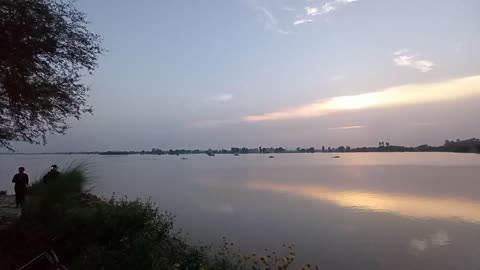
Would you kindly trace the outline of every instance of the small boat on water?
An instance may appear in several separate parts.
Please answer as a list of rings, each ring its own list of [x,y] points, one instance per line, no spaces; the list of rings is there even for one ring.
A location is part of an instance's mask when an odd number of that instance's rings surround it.
[[[274,156],[270,156],[267,158],[276,158]]]
[[[183,160],[187,160],[188,159],[184,157],[180,158]]]
[[[340,158],[340,156],[334,156],[331,158]]]
[[[209,156],[215,156],[215,155],[212,151],[208,151],[205,153]]]
[[[239,156],[239,154],[237,153],[235,153],[234,156]]]

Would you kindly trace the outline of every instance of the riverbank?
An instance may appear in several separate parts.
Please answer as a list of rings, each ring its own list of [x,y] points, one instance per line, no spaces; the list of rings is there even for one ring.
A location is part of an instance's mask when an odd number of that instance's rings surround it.
[[[7,224],[0,234],[0,269],[18,269],[28,263],[46,250],[53,249],[61,262],[70,269],[103,269],[107,270],[138,269],[283,269],[294,265],[295,257],[292,246],[286,247],[283,256],[279,253],[251,254],[246,255],[235,249],[235,245],[224,240],[224,244],[219,247],[190,245],[182,235],[173,229],[175,220],[171,214],[162,213],[151,201],[129,200],[125,197],[119,198],[102,199],[91,194],[85,189],[88,179],[80,167],[66,172],[56,181],[48,184],[38,183],[33,184],[20,218]],[[41,258],[31,264],[47,264],[45,260]],[[11,205],[12,196],[6,196],[5,203]],[[9,205],[4,213],[12,213]]]
[[[20,213],[18,208],[16,208],[15,201],[15,196],[13,195],[0,195],[0,231],[7,228],[8,227],[14,223]]]

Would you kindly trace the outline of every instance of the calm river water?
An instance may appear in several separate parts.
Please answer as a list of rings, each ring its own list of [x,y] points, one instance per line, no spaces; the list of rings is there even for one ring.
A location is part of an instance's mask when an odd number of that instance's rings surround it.
[[[25,166],[32,179],[38,177],[55,163],[62,168],[79,161],[88,162],[96,193],[108,197],[114,192],[132,197],[151,197],[162,209],[173,212],[176,216],[178,227],[189,233],[191,241],[219,242],[224,235],[244,250],[256,251],[271,247],[280,250],[283,243],[295,243],[299,261],[315,263],[328,269],[480,269],[480,155],[444,153],[368,153],[342,154],[340,159],[332,159],[330,154],[281,154],[270,160],[267,155],[218,155],[214,157],[203,155],[188,155],[186,160],[173,156],[132,155],[127,156],[71,155],[0,155],[0,190],[14,191],[10,181],[18,166]]]

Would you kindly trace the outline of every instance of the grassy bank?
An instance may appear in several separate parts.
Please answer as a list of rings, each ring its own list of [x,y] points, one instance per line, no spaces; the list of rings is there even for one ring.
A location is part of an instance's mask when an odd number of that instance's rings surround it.
[[[173,230],[174,224],[174,217],[167,213],[162,213],[151,201],[133,200],[113,197],[107,200],[96,197],[85,190],[89,180],[81,166],[62,173],[60,178],[47,184],[38,182],[33,185],[24,208],[22,217],[15,225],[0,233],[0,269],[17,269],[48,248],[54,249],[62,263],[70,269],[103,269],[107,270],[154,269],[285,269],[294,265],[295,255],[292,246],[286,247],[281,255],[272,251],[265,250],[264,254],[245,254],[235,249],[235,244],[226,242],[220,247],[191,245]]]

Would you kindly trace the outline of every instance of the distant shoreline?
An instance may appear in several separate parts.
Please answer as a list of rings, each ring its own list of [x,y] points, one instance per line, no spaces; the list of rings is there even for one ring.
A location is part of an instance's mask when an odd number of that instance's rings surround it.
[[[351,151],[349,152],[316,152],[312,153],[306,152],[293,152],[271,153],[272,154],[322,154],[337,153],[335,154],[342,153],[446,153],[469,154],[480,154],[476,152],[463,152],[441,151],[395,151],[385,152],[373,151],[357,152]],[[158,155],[160,154],[142,154],[138,153],[130,154],[117,154],[95,153],[84,153],[78,152],[80,153],[0,153],[0,155],[92,155],[115,156],[138,155]],[[264,155],[268,153],[246,153],[242,155]],[[200,155],[205,153],[197,154],[190,153],[186,154],[178,154],[181,155]],[[235,154],[229,153],[218,153],[218,155],[233,155]],[[160,155],[173,156],[177,155],[161,154]]]
[[[480,139],[472,138],[471,139],[450,141],[446,140],[443,146],[432,146],[425,144],[414,147],[392,145],[388,142],[379,142],[377,147],[361,147],[351,148],[350,146],[328,147],[323,146],[319,148],[312,147],[306,148],[287,149],[282,147],[261,147],[256,148],[238,147],[231,147],[230,150],[224,149],[215,149],[202,150],[198,149],[192,150],[188,149],[162,150],[157,148],[153,148],[149,151],[145,150],[137,151],[126,151],[122,150],[110,151],[67,152],[22,153],[12,152],[0,153],[0,155],[60,155],[78,154],[93,155],[173,155],[198,154],[205,154],[212,156],[219,154],[232,154],[236,155],[243,154],[273,154],[296,153],[367,153],[378,152],[382,153],[403,152],[441,152],[464,153],[480,153]]]

